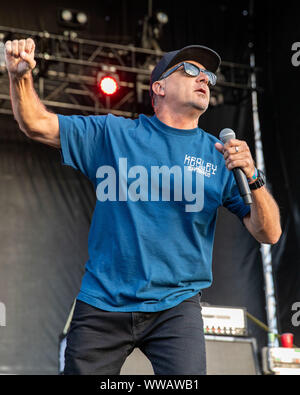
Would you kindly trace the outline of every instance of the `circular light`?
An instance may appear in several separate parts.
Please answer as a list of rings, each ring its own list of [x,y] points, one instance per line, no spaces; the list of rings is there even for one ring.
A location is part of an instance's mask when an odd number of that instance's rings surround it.
[[[100,80],[100,81],[99,85],[102,92],[107,95],[112,95],[117,91],[118,87],[117,81],[112,77],[106,76]]]
[[[61,16],[62,20],[66,22],[70,22],[72,19],[72,12],[66,9],[61,12]]]
[[[80,12],[76,15],[77,21],[81,24],[85,24],[87,22],[88,18],[86,14],[82,12]]]
[[[159,11],[161,12],[157,12],[156,16],[159,23],[164,24],[168,23],[168,15],[163,12]]]

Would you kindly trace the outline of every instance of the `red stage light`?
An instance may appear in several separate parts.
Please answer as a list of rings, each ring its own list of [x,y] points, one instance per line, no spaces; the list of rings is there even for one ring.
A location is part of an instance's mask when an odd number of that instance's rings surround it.
[[[118,84],[116,80],[112,77],[108,76],[103,76],[99,83],[99,86],[102,92],[106,95],[113,95],[118,89]]]

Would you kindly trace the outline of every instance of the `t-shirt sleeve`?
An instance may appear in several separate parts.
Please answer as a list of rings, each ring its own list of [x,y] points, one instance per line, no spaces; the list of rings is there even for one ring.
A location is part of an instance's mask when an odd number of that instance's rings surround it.
[[[85,175],[92,181],[94,181],[96,177],[97,165],[97,159],[101,154],[102,149],[104,145],[104,131],[106,119],[106,116],[86,116],[74,115],[70,116],[58,115],[60,135],[62,162],[63,164],[71,166],[77,170],[81,171]]]
[[[250,206],[245,204],[239,192],[238,187],[235,180],[232,172],[230,172],[230,175],[223,194],[223,206],[225,207],[234,214],[238,216],[238,218],[242,221],[245,216],[250,212]]]

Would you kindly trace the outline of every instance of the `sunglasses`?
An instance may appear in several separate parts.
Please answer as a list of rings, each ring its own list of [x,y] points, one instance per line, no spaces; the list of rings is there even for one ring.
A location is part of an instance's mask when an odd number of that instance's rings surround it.
[[[193,77],[197,77],[201,72],[207,75],[208,76],[209,84],[211,85],[215,85],[217,80],[217,76],[213,73],[207,70],[199,68],[199,67],[193,64],[187,62],[183,62],[168,70],[167,72],[163,73],[159,80],[166,78],[171,74],[177,70],[182,66],[184,67],[184,72],[189,76]]]

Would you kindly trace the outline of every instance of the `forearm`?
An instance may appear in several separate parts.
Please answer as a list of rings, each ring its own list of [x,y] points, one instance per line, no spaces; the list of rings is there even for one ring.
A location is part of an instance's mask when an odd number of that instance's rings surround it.
[[[34,88],[33,81],[31,73],[19,79],[10,74],[9,73],[10,87],[10,92],[12,107],[15,119],[18,123],[20,128],[25,134],[29,136],[36,131],[37,131],[41,121],[46,117],[47,113],[46,109],[38,97],[36,92]]]
[[[259,242],[269,244],[275,244],[279,240],[281,233],[280,215],[278,207],[274,199],[265,186],[260,188],[252,191],[252,196],[253,202],[251,206],[251,211],[249,215],[244,219],[245,224],[249,231]]]
[[[256,189],[252,189],[252,198],[253,202],[251,206],[251,210],[249,214],[244,217],[244,223],[249,232],[261,243],[274,244],[278,241],[281,235],[280,215],[278,207],[274,199],[265,186]],[[216,149],[224,155],[226,166],[229,170],[236,168],[241,168],[248,179],[252,182],[256,181],[253,177],[255,173],[255,166],[249,147],[245,141],[235,139],[231,139],[223,145],[219,143],[215,144]]]
[[[35,90],[31,73],[27,73],[29,74],[19,79],[9,74],[10,86],[10,93],[13,112],[16,120],[21,130],[29,137],[39,142],[50,145],[56,148],[60,148],[59,128],[57,115],[48,111],[39,98]]]
[[[36,65],[36,61],[34,60],[35,44],[31,38],[25,39],[11,41],[9,39],[5,44],[5,60],[10,82],[10,92],[12,107],[15,119],[18,123],[21,130],[29,137],[35,140],[58,148],[60,147],[59,124],[57,115],[48,111],[39,99],[34,87],[32,76],[32,71]]]

